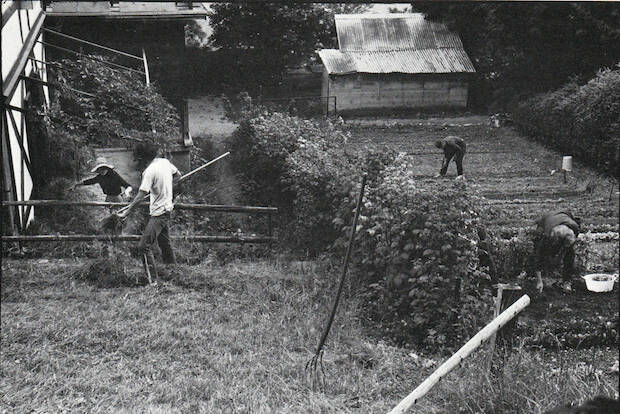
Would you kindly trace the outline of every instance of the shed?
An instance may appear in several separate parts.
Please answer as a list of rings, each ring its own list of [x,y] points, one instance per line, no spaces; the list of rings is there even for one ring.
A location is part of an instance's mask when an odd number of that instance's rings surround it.
[[[444,24],[428,21],[419,13],[391,13],[387,14],[366,14],[336,15],[335,20],[339,49],[323,49],[318,52],[324,66],[322,86],[322,98],[335,97],[337,110],[344,111],[446,107],[462,108],[467,106],[469,77],[475,70],[457,34],[448,30]]]

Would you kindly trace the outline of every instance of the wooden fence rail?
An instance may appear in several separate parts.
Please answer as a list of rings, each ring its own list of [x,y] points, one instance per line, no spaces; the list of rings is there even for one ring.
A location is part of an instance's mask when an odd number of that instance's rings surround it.
[[[78,242],[95,241],[111,242],[118,241],[139,241],[142,235],[108,235],[100,234],[98,235],[31,235],[1,236],[1,241],[6,243],[13,242],[52,242],[56,241],[63,242],[69,242],[74,241]],[[223,236],[210,236],[198,235],[176,236],[172,235],[170,239],[206,243],[267,243],[277,241],[276,237],[270,236],[239,235]]]
[[[222,212],[249,213],[264,214],[274,214],[278,212],[278,208],[274,207],[246,206],[220,205],[199,204],[185,203],[174,203],[175,209],[184,210],[192,210]],[[2,201],[2,206],[44,206],[57,207],[70,206],[113,207],[120,207],[127,206],[130,202],[109,202],[89,201],[85,202],[81,201],[45,200],[28,200],[26,201]],[[148,205],[148,201],[140,204],[143,205]]]

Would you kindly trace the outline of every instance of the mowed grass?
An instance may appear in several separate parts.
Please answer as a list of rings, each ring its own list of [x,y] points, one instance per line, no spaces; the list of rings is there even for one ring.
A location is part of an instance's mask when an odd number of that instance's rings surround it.
[[[332,304],[338,270],[325,263],[311,269],[274,262],[234,263],[223,266],[208,265],[180,266],[173,272],[172,279],[156,288],[147,287],[100,289],[71,277],[83,263],[71,260],[4,260],[2,270],[0,412],[147,413],[386,413],[448,357],[394,347],[372,337],[360,321],[358,299],[345,296],[329,337],[323,362],[325,386],[313,382],[304,367],[312,356]],[[486,352],[477,352],[429,393],[414,410],[420,413],[539,413],[564,401],[579,402],[597,395],[617,396],[618,375],[606,371],[617,357],[617,349],[605,349],[550,353],[521,349],[507,358],[503,370],[490,377],[486,372]]]

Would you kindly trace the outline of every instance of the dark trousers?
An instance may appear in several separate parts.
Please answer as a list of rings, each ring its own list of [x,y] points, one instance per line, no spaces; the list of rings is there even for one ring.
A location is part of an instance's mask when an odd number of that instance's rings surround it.
[[[151,216],[140,240],[138,247],[140,254],[144,255],[145,264],[153,277],[157,276],[154,257],[152,251],[152,247],[157,243],[161,250],[164,263],[173,264],[177,262],[170,242],[169,229],[170,213],[166,213],[159,216]]]
[[[463,166],[462,161],[463,163],[464,154],[460,153],[458,153],[448,156],[444,156],[444,158],[440,172],[442,176],[446,175],[449,163],[454,156],[454,158],[457,168],[457,175],[463,175]]]
[[[535,260],[535,266],[537,271],[548,270],[551,258],[559,257],[563,265],[562,274],[563,280],[570,281],[572,277],[574,270],[575,253],[574,246],[567,247],[562,245],[561,241],[556,240],[542,234],[537,234],[534,240]]]

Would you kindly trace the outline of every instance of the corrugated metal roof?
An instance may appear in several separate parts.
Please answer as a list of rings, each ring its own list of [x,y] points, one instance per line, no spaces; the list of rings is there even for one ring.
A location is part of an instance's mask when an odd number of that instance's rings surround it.
[[[318,52],[329,74],[370,73],[407,73],[411,74],[418,73],[473,73],[475,70],[467,54],[461,49],[445,48],[441,49],[411,50],[368,52],[344,52],[334,49],[325,49]]]
[[[390,14],[372,14],[336,15],[335,19],[340,51],[379,51],[412,50],[446,48],[463,48],[462,43],[458,35],[448,30],[446,26],[440,23],[427,21],[421,13],[394,13]]]
[[[340,50],[328,49],[321,50],[319,54],[329,74],[342,74],[359,72],[370,73],[452,73],[475,72],[473,65],[463,48],[462,43],[458,35],[448,30],[445,25],[425,20],[423,15],[418,13],[405,13],[401,14],[372,14],[336,15],[335,19]]]

